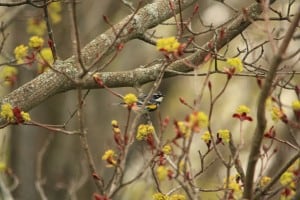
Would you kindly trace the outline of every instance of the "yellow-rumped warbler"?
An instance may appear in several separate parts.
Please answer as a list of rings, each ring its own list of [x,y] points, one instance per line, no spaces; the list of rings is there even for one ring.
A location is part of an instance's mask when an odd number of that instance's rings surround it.
[[[145,105],[144,111],[149,112],[155,111],[159,106],[163,100],[164,96],[161,92],[155,92]],[[138,100],[135,105],[132,109],[139,112],[141,111],[140,109],[142,106],[147,95],[143,94],[138,97]],[[122,102],[121,105],[126,105],[126,104]]]
[[[152,96],[148,101],[145,106],[145,110],[149,112],[155,111],[159,106],[163,100],[164,97],[161,92],[154,92]],[[142,106],[144,101],[147,96],[148,95],[143,95],[142,97],[138,97],[137,107],[141,107]]]

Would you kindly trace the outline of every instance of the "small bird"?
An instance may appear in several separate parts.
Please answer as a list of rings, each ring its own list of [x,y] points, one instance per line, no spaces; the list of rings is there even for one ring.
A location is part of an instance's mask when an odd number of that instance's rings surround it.
[[[143,112],[151,112],[156,110],[159,106],[163,100],[164,96],[161,92],[155,92],[145,105]],[[133,111],[140,112],[142,111],[141,108],[144,102],[147,95],[143,94],[137,98],[137,101],[132,108]],[[118,104],[120,105],[127,108],[127,104],[124,102],[122,102]]]
[[[160,92],[154,92],[152,96],[148,101],[145,106],[145,110],[149,112],[155,111],[160,105],[162,102],[164,98],[164,95]],[[143,96],[139,96],[138,99],[137,104],[137,108],[141,108],[145,99],[148,96],[146,95],[141,95]],[[140,109],[135,109],[138,110]]]

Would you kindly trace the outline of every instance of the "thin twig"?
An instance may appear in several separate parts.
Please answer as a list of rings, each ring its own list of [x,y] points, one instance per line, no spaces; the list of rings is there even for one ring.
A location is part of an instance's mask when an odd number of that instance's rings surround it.
[[[68,7],[71,21],[71,29],[72,37],[73,51],[75,54],[75,60],[77,61],[76,63],[80,66],[76,66],[78,67],[82,70],[82,74],[85,74],[87,71],[81,56],[81,47],[80,43],[78,25],[77,20],[76,1],[77,0],[73,0],[69,3]]]
[[[43,7],[44,13],[44,20],[45,18],[48,33],[50,48],[51,49],[54,61],[57,60],[57,54],[56,45],[53,33],[53,31],[50,21],[49,17],[48,12],[47,0],[44,0],[44,2],[45,6]]]
[[[84,104],[83,100],[82,89],[79,87],[77,91],[78,103],[78,117],[81,135],[80,134],[80,139],[82,147],[87,159],[89,166],[91,174],[99,192],[103,193],[104,186],[104,182],[102,178],[98,175],[93,158],[91,152],[88,142],[87,135],[87,133],[85,129],[83,115],[83,104]]]
[[[36,172],[36,180],[35,185],[38,192],[39,193],[42,200],[46,200],[48,199],[43,188],[44,183],[45,179],[43,179],[42,171],[43,167],[43,159],[48,148],[52,141],[53,141],[54,137],[53,135],[48,135],[48,136],[45,141],[42,147],[38,153],[37,155]]]

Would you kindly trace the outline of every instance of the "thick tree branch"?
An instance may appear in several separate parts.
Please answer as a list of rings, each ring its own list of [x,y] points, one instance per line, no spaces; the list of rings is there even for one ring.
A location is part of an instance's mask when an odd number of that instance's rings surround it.
[[[115,50],[114,46],[114,42],[120,43],[124,43],[137,37],[148,29],[157,25],[161,22],[171,17],[173,14],[169,6],[168,1],[162,0],[146,5],[137,12],[133,18],[130,15],[126,17],[120,22],[114,26],[115,30],[110,29],[97,37],[82,49],[81,53],[84,65],[89,66],[101,57],[103,58]],[[75,61],[74,56],[64,61],[56,61],[53,67],[57,70],[50,70],[40,75],[34,79],[15,90],[6,96],[0,99],[0,103],[7,102],[24,110],[29,110],[47,99],[47,98],[56,94],[63,90],[60,88],[71,88],[71,86],[75,84],[67,78],[66,75],[75,80],[80,73],[75,66]],[[186,8],[197,1],[195,0],[183,0],[181,7]],[[123,30],[122,34],[116,39],[114,30],[116,31]],[[175,4],[176,11],[178,12],[178,4]],[[57,73],[55,71],[60,71],[63,73]],[[127,22],[131,19],[131,22]]]
[[[216,49],[220,49],[226,45],[234,38],[238,35],[250,25],[252,19],[260,15],[261,11],[262,11],[260,5],[255,3],[250,6],[246,9],[248,16],[241,13],[229,25],[225,27],[221,27],[220,29],[224,35],[222,39],[220,39],[219,34],[203,45],[202,49],[185,58],[181,60],[176,61],[169,66],[168,69],[180,72],[186,72],[194,70],[184,64],[186,63],[193,63],[194,65],[198,65],[202,63],[207,55],[207,53],[211,51],[211,44],[215,44],[217,45]],[[116,72],[105,72],[96,74],[101,78],[108,87],[133,87],[138,85],[142,85],[149,82],[156,80],[158,73],[159,75],[161,63],[156,63],[149,67],[145,68],[137,68],[133,70],[128,71]],[[87,77],[84,87],[87,88],[97,88],[99,87],[94,81],[92,77]],[[74,85],[64,85],[67,87],[60,88],[64,91],[74,89]],[[171,77],[178,75],[176,73],[166,72],[164,78]],[[271,3],[275,3],[275,0],[272,0]]]
[[[93,63],[100,57],[103,58],[115,50],[113,42],[124,43],[137,37],[148,29],[153,27],[172,16],[172,11],[169,7],[168,1],[161,0],[154,3],[147,5],[139,10],[129,23],[127,22],[132,16],[128,16],[123,20],[114,26],[115,31],[124,30],[116,41],[114,31],[110,29],[97,37],[83,48],[81,52],[84,64],[88,66]],[[4,97],[0,99],[1,103],[7,102],[23,110],[27,111],[41,103],[49,97],[61,92],[76,88],[76,84],[66,77],[66,75],[75,80],[80,73],[73,64],[75,63],[74,56],[64,61],[56,61],[54,68],[63,73],[58,73],[50,70],[42,74]],[[221,37],[217,36],[202,47],[208,51],[199,51],[181,60],[179,60],[170,65],[170,69],[182,72],[185,72],[193,70],[183,63],[190,62],[196,65],[201,64],[210,48],[211,44],[216,44],[218,50],[227,44],[250,24],[252,18],[257,18],[261,12],[260,4],[254,3],[247,10],[247,18],[243,12],[237,16],[234,21],[226,27],[221,28],[223,36]],[[117,72],[104,72],[99,74],[107,86],[112,87],[130,87],[147,83],[155,80],[159,72],[159,64],[146,68],[139,68],[131,71]],[[91,76],[87,76],[83,88],[96,88],[97,86],[94,82]],[[197,0],[186,0],[181,2],[181,8],[185,9]],[[175,74],[170,73],[166,73],[165,77],[175,76]],[[178,12],[178,4],[176,8]],[[271,0],[272,3],[276,0]]]

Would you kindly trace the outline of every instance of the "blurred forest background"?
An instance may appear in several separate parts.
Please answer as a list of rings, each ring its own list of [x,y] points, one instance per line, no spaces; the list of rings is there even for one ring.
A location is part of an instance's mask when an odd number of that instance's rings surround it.
[[[94,184],[89,178],[90,174],[78,137],[50,132],[42,128],[30,126],[11,126],[0,130],[2,140],[0,161],[7,164],[19,181],[12,193],[15,199],[30,200],[41,199],[40,193],[37,189],[36,182],[43,183],[45,194],[48,199],[91,199],[93,194],[96,190]],[[124,127],[127,117],[127,110],[114,104],[121,101],[102,88],[90,91],[85,103],[86,127],[88,131],[88,138],[95,162],[100,174],[106,179],[110,177],[112,172],[101,159],[103,152],[114,145],[112,134],[111,120],[119,120],[120,127]],[[237,106],[243,104],[247,105],[252,109],[251,114],[254,118],[254,122],[244,124],[246,140],[246,145],[241,155],[247,157],[248,141],[251,137],[255,123],[255,109],[259,88],[254,77],[234,77],[222,98],[216,105],[211,122],[216,130],[225,127],[233,132],[238,132],[239,126],[231,116]],[[190,111],[178,101],[180,97],[192,104],[203,84],[204,77],[188,76],[177,76],[172,78],[164,79],[159,89],[166,97],[158,110],[150,114],[156,127],[159,122],[159,114],[163,119],[169,115],[171,122],[164,134],[169,135],[175,134],[172,124],[173,119],[183,120]],[[102,16],[107,16],[113,25],[132,12],[118,0],[85,0],[78,2],[78,25],[82,47],[98,35],[108,29],[109,25],[103,20]],[[13,56],[13,51],[16,46],[26,42],[31,35],[26,32],[28,18],[43,18],[43,10],[27,5],[13,7],[0,7],[0,21],[6,25],[5,30],[9,35],[5,43],[3,53],[8,57]],[[51,124],[64,124],[77,105],[76,94],[73,90],[53,96],[30,111],[31,118],[42,123]],[[134,40],[125,44],[124,48],[106,69],[108,71],[119,71],[133,69],[164,57],[155,47],[139,40]],[[210,0],[198,0],[199,12],[204,24],[218,26],[230,19],[234,13],[229,7],[218,1]],[[72,56],[72,49],[68,11],[65,3],[62,3],[62,21],[53,27],[59,58],[63,60]],[[155,189],[148,186],[150,179],[145,175],[141,179],[122,189],[115,199],[128,200],[150,199]],[[210,188],[223,181],[225,171],[217,164],[211,166],[202,178],[204,188]],[[127,177],[139,170],[145,149],[144,144],[137,144],[130,152]],[[37,72],[29,67],[20,67],[18,71],[17,81],[13,88],[5,87],[0,87],[1,96],[27,82],[37,76]],[[267,35],[257,30],[256,26],[251,26],[243,33],[252,46],[267,39]],[[245,47],[242,37],[238,36],[229,44],[226,56],[231,57],[237,55],[238,50]],[[177,31],[175,26],[161,25],[155,28],[157,37],[163,37],[176,35]],[[226,79],[226,75],[218,74],[209,77],[215,91],[219,91]],[[225,0],[226,4],[239,10],[253,3],[253,0]],[[199,138],[195,137],[192,148],[196,151],[191,157],[198,160],[197,150],[208,148]],[[281,94],[282,102],[289,105],[297,97],[291,92],[285,91]],[[279,36],[289,23],[282,21],[270,22]],[[288,148],[280,148],[272,162],[283,162],[288,152]],[[201,45],[214,35],[212,31],[195,38],[197,44]],[[284,12],[289,0],[278,0],[272,7]],[[200,107],[203,112],[208,112],[208,96],[205,91]],[[114,88],[118,93],[125,94],[131,92],[138,94],[134,88]],[[196,20],[191,25],[195,31],[200,31],[205,28]],[[291,42],[289,51],[299,49],[299,40]],[[203,199],[218,199],[216,194],[208,193],[203,195]],[[265,61],[272,54],[268,45],[264,50]],[[76,120],[71,120],[66,127],[72,129],[77,126]],[[142,87],[146,94],[153,83],[148,83]],[[199,67],[198,73],[207,71],[208,64]],[[184,16],[189,16],[193,8],[191,7],[184,12]],[[270,165],[269,174],[273,173],[276,165]],[[138,5],[138,0],[131,0],[134,6]],[[282,124],[278,122],[275,127],[280,129]],[[299,83],[299,76],[293,79]],[[290,114],[291,110],[287,109],[286,114]],[[145,0],[144,4],[153,1]],[[220,61],[219,66],[225,65]],[[299,8],[293,5],[293,9]]]

